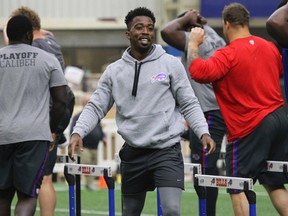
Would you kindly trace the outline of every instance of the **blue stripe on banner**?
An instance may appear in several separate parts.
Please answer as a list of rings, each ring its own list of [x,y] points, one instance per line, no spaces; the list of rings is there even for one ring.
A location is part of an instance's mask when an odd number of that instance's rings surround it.
[[[236,2],[243,4],[249,10],[251,17],[269,17],[275,10],[280,1],[276,1],[256,0],[239,0]],[[204,0],[200,1],[200,13],[205,17],[210,18],[212,17],[217,18],[221,18],[224,6],[229,4],[235,2],[235,0]]]

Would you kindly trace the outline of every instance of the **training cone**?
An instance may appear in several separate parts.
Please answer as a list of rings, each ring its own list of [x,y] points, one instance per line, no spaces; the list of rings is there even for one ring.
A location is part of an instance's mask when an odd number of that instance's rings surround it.
[[[107,188],[107,186],[106,182],[104,178],[104,176],[100,176],[99,179],[98,184],[98,188]]]

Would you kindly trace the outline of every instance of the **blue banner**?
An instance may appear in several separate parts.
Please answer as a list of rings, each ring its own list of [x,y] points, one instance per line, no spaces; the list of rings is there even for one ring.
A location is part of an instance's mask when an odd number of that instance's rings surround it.
[[[277,6],[281,1],[282,0],[239,0],[236,2],[243,4],[249,10],[251,18],[265,18],[270,16],[275,10]],[[201,0],[200,3],[200,12],[202,16],[209,18],[221,18],[222,16],[222,11],[225,5],[235,2],[236,1],[226,0]]]

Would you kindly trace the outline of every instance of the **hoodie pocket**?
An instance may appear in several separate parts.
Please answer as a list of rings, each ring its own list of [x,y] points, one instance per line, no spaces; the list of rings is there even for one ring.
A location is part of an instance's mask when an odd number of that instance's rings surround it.
[[[123,138],[126,141],[133,146],[146,147],[152,146],[156,144],[169,138],[169,126],[167,117],[165,112],[158,113],[144,116],[140,116],[132,118],[127,119],[119,126],[118,132]]]

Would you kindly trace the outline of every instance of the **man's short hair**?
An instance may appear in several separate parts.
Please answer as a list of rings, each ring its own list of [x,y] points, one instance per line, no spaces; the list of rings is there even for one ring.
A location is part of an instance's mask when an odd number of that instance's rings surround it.
[[[133,10],[130,10],[126,16],[125,19],[125,21],[127,28],[128,31],[130,29],[130,25],[135,17],[138,16],[145,16],[150,17],[154,25],[156,21],[156,19],[153,12],[145,7],[138,7]]]
[[[222,15],[224,22],[224,23],[228,21],[231,25],[249,26],[250,13],[249,12],[245,6],[239,3],[232,3],[230,4],[225,6],[223,10]]]
[[[33,30],[40,30],[41,28],[41,20],[38,14],[33,10],[28,7],[24,6],[22,6],[18,8],[11,13],[11,17],[13,16],[22,15],[26,16],[31,21],[33,28]]]
[[[10,41],[21,41],[28,35],[26,34],[30,32],[32,36],[33,31],[32,24],[29,19],[25,16],[21,15],[17,15],[10,18],[7,24],[7,30],[6,28],[7,34],[7,35]]]

